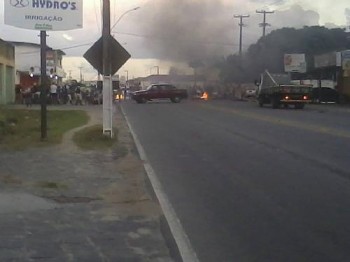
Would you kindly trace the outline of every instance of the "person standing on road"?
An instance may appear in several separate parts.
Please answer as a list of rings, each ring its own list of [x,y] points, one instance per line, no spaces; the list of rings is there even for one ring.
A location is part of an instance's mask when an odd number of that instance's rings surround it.
[[[74,93],[72,89],[68,84],[67,87],[67,100],[68,98],[67,105],[69,102],[69,104],[73,105],[73,97]]]
[[[61,91],[62,96],[62,100],[63,104],[67,104],[68,100],[68,92],[67,85],[64,85],[62,88],[62,93]]]
[[[32,105],[32,88],[29,86],[25,88],[23,94],[24,100],[27,107],[31,107]]]
[[[123,100],[126,100],[127,98],[127,93],[128,95],[127,91],[127,87],[126,86],[123,90]]]
[[[22,88],[20,84],[17,84],[15,87],[15,100],[16,104],[23,104]]]
[[[57,85],[53,82],[50,87],[50,91],[51,99],[52,104],[56,104],[58,103],[57,96]]]
[[[78,102],[81,106],[82,104],[82,96],[81,91],[82,93],[80,86],[77,86],[75,92],[76,100],[75,105],[78,105]]]

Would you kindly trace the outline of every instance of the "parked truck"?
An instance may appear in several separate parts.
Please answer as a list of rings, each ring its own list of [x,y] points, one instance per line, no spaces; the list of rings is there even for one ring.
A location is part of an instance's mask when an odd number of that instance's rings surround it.
[[[272,104],[272,108],[276,109],[283,105],[285,108],[292,104],[297,109],[303,109],[305,105],[311,101],[312,90],[312,86],[308,85],[303,85],[293,84],[289,75],[287,74],[271,74],[266,70],[261,76],[260,82],[256,83],[258,87],[258,89],[256,94],[258,103],[261,108],[265,104]]]

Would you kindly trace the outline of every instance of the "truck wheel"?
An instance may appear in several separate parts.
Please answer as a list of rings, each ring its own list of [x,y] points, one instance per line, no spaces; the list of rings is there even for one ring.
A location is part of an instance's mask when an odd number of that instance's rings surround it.
[[[275,109],[279,108],[279,106],[280,104],[278,99],[277,98],[273,98],[272,101],[272,108]]]
[[[173,98],[170,100],[174,103],[179,103],[181,100],[181,98],[177,96]]]
[[[142,102],[142,101],[138,99],[138,100],[135,101],[139,104],[143,103]]]
[[[141,103],[146,103],[147,101],[147,99],[143,97],[142,99],[141,97],[141,101],[140,99]]]
[[[263,102],[263,98],[258,98],[258,105],[261,107],[263,107],[264,103]]]

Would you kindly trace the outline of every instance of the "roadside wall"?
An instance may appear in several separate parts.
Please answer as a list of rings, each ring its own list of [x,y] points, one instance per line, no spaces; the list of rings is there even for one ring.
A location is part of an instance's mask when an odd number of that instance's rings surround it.
[[[10,44],[0,39],[0,104],[9,104],[15,102],[15,54],[14,47]]]

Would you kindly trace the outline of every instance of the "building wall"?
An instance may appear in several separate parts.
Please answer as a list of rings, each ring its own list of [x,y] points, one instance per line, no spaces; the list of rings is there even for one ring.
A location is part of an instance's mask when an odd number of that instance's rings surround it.
[[[14,47],[10,44],[0,39],[0,104],[7,104],[14,103],[15,99],[15,60]]]
[[[33,68],[40,72],[40,46],[34,46],[16,45],[15,48],[15,54],[16,70],[18,71],[29,72],[31,67],[35,67]]]
[[[41,74],[41,66],[40,49],[40,45],[21,43],[15,43],[16,65],[16,84],[20,84],[21,86],[25,86],[32,85],[37,82]],[[57,50],[51,50],[47,52],[47,75],[50,76],[50,69],[56,69],[58,77],[57,82],[61,82],[63,77],[65,77],[65,73],[62,67],[62,57]],[[31,72],[33,76],[32,79],[29,79]],[[34,69],[32,73],[30,69]]]

